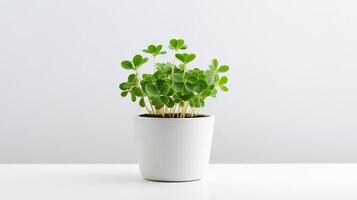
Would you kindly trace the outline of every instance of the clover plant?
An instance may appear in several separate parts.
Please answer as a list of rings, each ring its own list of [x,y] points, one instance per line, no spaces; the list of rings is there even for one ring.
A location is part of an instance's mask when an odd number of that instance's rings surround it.
[[[162,50],[163,46],[161,44],[157,45],[150,44],[143,52],[151,55],[153,61],[152,64],[154,68],[152,73],[146,73],[140,74],[139,69],[148,62],[148,58],[136,54],[131,60],[125,60],[121,62],[121,66],[132,73],[128,77],[126,82],[121,83],[118,87],[122,90],[121,95],[123,97],[129,96],[133,102],[137,102],[142,107],[146,109],[148,115],[152,116],[171,117],[175,118],[196,117],[199,109],[205,106],[206,99],[210,97],[216,97],[217,92],[217,88],[225,92],[229,91],[226,85],[229,77],[221,75],[229,70],[228,65],[219,65],[218,59],[213,59],[207,70],[204,70],[197,67],[191,67],[191,63],[197,56],[193,53],[188,53],[182,52],[188,48],[183,39],[171,39],[168,47],[174,52],[174,57],[172,62],[156,63],[156,57],[168,53]]]

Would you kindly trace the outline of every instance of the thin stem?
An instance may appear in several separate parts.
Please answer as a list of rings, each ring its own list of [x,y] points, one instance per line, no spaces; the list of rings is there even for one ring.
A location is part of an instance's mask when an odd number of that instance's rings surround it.
[[[173,64],[175,65],[176,58],[177,50],[176,49],[174,53],[174,57]]]
[[[154,72],[156,71],[156,56],[153,56],[153,60]]]

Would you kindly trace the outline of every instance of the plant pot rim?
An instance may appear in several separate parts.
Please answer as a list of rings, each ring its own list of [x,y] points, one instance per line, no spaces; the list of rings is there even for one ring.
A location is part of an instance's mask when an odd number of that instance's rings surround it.
[[[164,117],[160,117],[144,116],[147,114],[139,114],[141,115],[136,115],[135,118],[140,119],[158,120],[168,120],[172,121],[171,120],[175,121],[176,119],[176,121],[191,120],[202,120],[215,118],[215,116],[213,115],[200,114],[202,115],[198,117],[188,118],[174,118]]]

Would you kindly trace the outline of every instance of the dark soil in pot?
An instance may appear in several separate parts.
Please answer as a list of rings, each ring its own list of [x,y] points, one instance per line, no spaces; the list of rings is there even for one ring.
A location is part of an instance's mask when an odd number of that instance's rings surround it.
[[[183,118],[182,116],[178,115],[175,113],[176,114],[171,114],[159,115],[143,114],[139,115],[140,117],[157,118]],[[192,116],[188,114],[186,114],[184,118],[196,118],[209,117],[209,115],[200,114],[193,116]]]

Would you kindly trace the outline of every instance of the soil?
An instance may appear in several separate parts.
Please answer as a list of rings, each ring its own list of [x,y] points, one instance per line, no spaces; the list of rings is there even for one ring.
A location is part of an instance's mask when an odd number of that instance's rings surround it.
[[[142,117],[155,118],[181,118],[180,116],[178,117],[176,113],[174,117],[170,114],[165,114],[164,116],[160,115],[143,114],[142,114],[138,116]],[[209,115],[198,114],[198,115],[192,117],[188,114],[186,114],[185,118],[196,118],[209,117]]]

